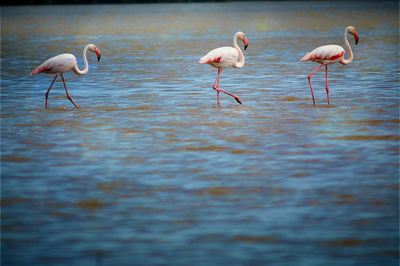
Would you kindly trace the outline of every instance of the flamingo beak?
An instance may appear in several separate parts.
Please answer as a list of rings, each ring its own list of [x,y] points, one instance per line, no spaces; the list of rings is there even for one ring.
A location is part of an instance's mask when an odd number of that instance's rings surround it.
[[[243,40],[244,44],[244,50],[246,50],[248,46],[248,42],[247,39],[245,39]]]
[[[99,61],[100,61],[101,55],[101,53],[99,49],[97,48],[95,48],[95,52],[97,56],[98,60]]]
[[[359,40],[359,37],[357,32],[355,32],[354,36],[355,40],[355,44],[357,45]]]

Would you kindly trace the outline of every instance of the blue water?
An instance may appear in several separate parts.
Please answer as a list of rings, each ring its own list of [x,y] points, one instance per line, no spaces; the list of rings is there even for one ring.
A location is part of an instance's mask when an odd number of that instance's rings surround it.
[[[1,212],[2,265],[360,265],[399,265],[399,69],[398,2],[265,2],[245,3],[236,2],[215,4],[178,4],[2,7],[1,66]],[[317,105],[313,107],[307,76],[318,64],[299,61],[303,55],[318,46],[333,43],[343,45],[343,32],[347,25],[356,26],[361,40],[356,47],[352,36],[348,36],[354,53],[354,61],[348,66],[334,65],[328,68],[331,104],[326,103],[324,68],[311,77]],[[87,75],[78,77],[73,72],[64,74],[70,95],[81,108],[77,109],[66,99],[62,82],[56,81],[50,93],[48,110],[44,109],[45,93],[54,77],[43,74],[29,76],[31,71],[49,57],[66,52],[75,54],[82,69],[81,51],[87,43],[94,43],[103,53],[99,63],[94,54],[88,54],[90,69]],[[213,48],[231,45],[234,33],[240,30],[246,33],[250,45],[245,52],[246,64],[242,69],[225,69],[221,76],[220,87],[239,96],[243,106],[227,95],[221,94],[221,106],[217,105],[216,93],[212,88],[218,70],[206,65],[197,64],[198,59]]]

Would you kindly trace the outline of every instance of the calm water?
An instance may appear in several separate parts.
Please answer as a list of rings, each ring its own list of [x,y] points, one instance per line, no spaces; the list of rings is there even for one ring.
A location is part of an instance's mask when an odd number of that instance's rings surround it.
[[[339,3],[319,2],[258,3],[7,7],[1,7],[1,178],[2,264],[7,265],[378,265],[398,265],[399,187],[399,65],[398,2]],[[307,76],[318,64],[298,61],[305,53],[320,45],[332,43],[343,45],[343,30],[348,25],[355,25],[360,35],[359,46],[348,36],[354,52],[354,62],[347,66],[335,65],[329,68],[331,106],[326,103],[324,69],[312,77],[317,106],[312,105]],[[44,109],[44,95],[53,77],[45,74],[29,76],[31,71],[49,57],[65,52],[76,54],[82,68],[81,51],[86,43],[95,43],[102,52],[102,58],[98,64],[93,53],[88,54],[90,69],[87,75],[79,77],[72,73],[65,74],[70,94],[81,109],[75,109],[67,99],[61,82],[56,82],[49,98],[49,109]],[[197,65],[198,59],[213,48],[232,44],[233,33],[244,30],[249,40],[244,69],[225,69],[221,77],[221,88],[240,96],[243,106],[227,95],[221,95],[221,107],[216,105],[216,92],[211,88],[218,71],[207,65]]]

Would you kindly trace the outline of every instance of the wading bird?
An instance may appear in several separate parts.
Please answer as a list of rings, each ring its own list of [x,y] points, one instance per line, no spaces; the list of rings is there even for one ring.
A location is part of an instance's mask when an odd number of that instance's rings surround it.
[[[248,45],[248,40],[243,32],[238,32],[234,35],[233,42],[233,47],[222,47],[212,50],[200,59],[198,63],[201,64],[209,64],[214,67],[218,69],[218,74],[213,86],[213,89],[217,91],[217,102],[219,106],[219,93],[222,92],[227,94],[235,98],[238,103],[243,104],[238,97],[234,95],[219,88],[219,79],[223,69],[228,67],[241,68],[244,66],[245,62],[244,56],[242,52],[237,43],[237,39],[243,41],[244,45],[244,49],[245,51]]]
[[[325,66],[326,72],[326,86],[327,98],[328,104],[330,104],[328,82],[328,78],[327,69],[329,64],[333,64],[338,62],[344,65],[350,64],[353,59],[353,54],[349,43],[347,39],[347,32],[353,35],[355,39],[355,44],[357,44],[359,40],[358,34],[356,30],[353,26],[348,26],[345,30],[344,35],[344,39],[345,45],[348,51],[349,55],[347,59],[344,58],[345,50],[341,46],[337,45],[327,45],[321,46],[306,54],[300,61],[311,61],[316,62],[320,64],[313,72],[308,75],[308,79],[311,90],[312,98],[315,107],[315,101],[313,91],[311,84],[311,76],[316,72],[323,66]]]
[[[71,101],[74,106],[79,109],[79,107],[77,106],[69,95],[63,76],[63,72],[64,73],[72,69],[76,74],[80,75],[84,75],[88,72],[89,68],[88,63],[86,56],[87,50],[96,53],[98,61],[99,61],[101,57],[101,53],[99,49],[93,44],[87,44],[83,50],[82,56],[84,63],[84,69],[82,70],[78,69],[77,61],[75,56],[71,54],[61,54],[53,57],[47,60],[31,72],[31,76],[38,73],[55,74],[55,76],[49,88],[46,93],[46,97],[45,108],[47,108],[48,95],[52,86],[56,79],[59,74],[62,79],[66,93],[67,98]]]

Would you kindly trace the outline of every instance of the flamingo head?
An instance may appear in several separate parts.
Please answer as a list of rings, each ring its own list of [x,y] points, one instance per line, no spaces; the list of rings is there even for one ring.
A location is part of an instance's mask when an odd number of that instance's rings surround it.
[[[92,52],[96,53],[98,61],[99,61],[101,57],[101,53],[99,49],[93,44],[91,44],[88,46],[88,50],[92,51]]]
[[[244,45],[244,49],[245,51],[248,46],[248,41],[245,34],[242,32],[238,32],[235,34],[239,40],[243,41]]]
[[[348,32],[354,36],[355,40],[355,44],[357,45],[359,40],[359,36],[355,28],[356,27],[350,26],[347,27],[347,32]]]

